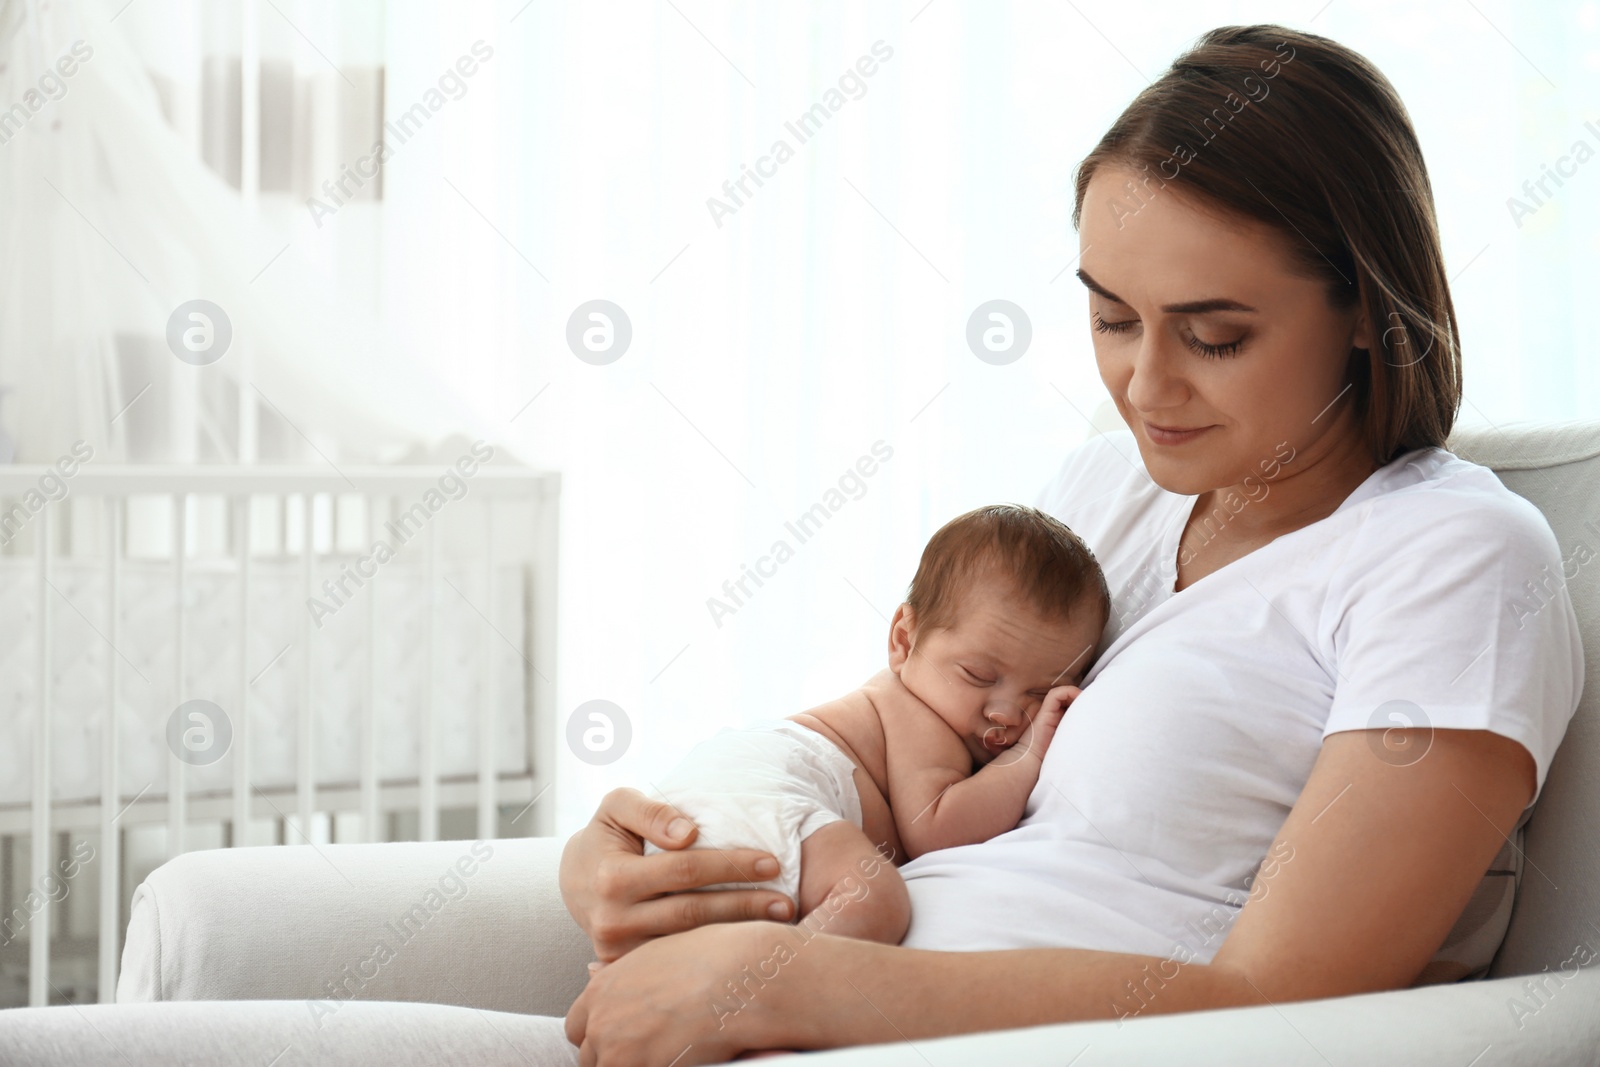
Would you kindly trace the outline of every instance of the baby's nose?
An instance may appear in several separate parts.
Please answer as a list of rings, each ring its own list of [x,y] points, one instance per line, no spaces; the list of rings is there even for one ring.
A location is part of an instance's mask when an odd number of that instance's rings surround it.
[[[992,722],[1003,727],[1013,727],[1021,724],[1025,719],[1023,706],[1011,701],[992,701],[985,707],[985,715]]]

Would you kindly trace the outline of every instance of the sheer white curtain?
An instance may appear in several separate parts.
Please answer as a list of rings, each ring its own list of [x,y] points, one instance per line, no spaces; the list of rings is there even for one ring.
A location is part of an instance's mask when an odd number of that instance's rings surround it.
[[[632,746],[617,762],[595,768],[561,751],[558,826],[572,829],[610,785],[647,783],[716,727],[796,711],[852,687],[881,665],[887,624],[928,534],[948,517],[985,501],[1030,500],[1100,408],[1070,216],[1070,171],[1134,94],[1200,33],[1219,24],[1272,21],[1329,35],[1365,53],[1391,78],[1411,111],[1427,154],[1465,339],[1468,423],[1600,417],[1600,370],[1585,315],[1600,272],[1600,19],[1594,2],[1109,2],[986,4],[971,0],[812,6],[679,1],[566,5],[543,0],[437,4],[200,4],[138,0],[114,22],[151,58],[192,42],[166,77],[193,84],[209,32],[231,42],[240,17],[260,25],[263,177],[252,263],[266,281],[299,282],[360,331],[360,373],[336,355],[297,360],[310,422],[359,446],[373,436],[338,414],[340,403],[424,435],[460,428],[564,473],[559,709],[609,698],[632,719]],[[390,125],[423,108],[372,179],[329,216],[306,202],[365,152],[361,100],[376,100]],[[965,339],[973,309],[996,298],[1021,306],[1033,327],[1027,354],[1006,366],[978,360]],[[628,350],[605,366],[582,360],[567,345],[568,318],[593,299],[616,303],[632,323]],[[270,99],[288,116],[311,115],[269,189]],[[785,526],[821,502],[831,517],[803,542]],[[121,267],[92,235],[86,259],[101,273]],[[771,572],[734,600],[725,589],[749,568]],[[335,124],[327,94],[355,103]],[[791,130],[818,103],[827,117]],[[107,22],[122,0],[92,13]]]
[[[21,461],[50,461],[82,438],[100,460],[199,461],[382,456],[469,421],[427,364],[380,320],[374,295],[383,275],[381,250],[374,243],[376,207],[358,200],[345,209],[343,246],[299,233],[310,177],[379,135],[381,8],[356,4],[334,17],[322,5],[289,2],[255,11],[255,4],[101,3],[90,0],[4,0],[0,10],[0,282],[0,384],[11,390],[0,416]],[[195,298],[215,304],[214,329],[231,328],[232,342],[217,363],[200,367],[179,361],[168,347],[169,319]],[[241,46],[248,38],[260,57],[259,104],[246,138],[241,125]],[[316,32],[353,73],[310,67],[290,42],[304,42],[284,11]],[[372,119],[364,131],[357,121],[364,101]],[[259,29],[243,33],[245,10]]]

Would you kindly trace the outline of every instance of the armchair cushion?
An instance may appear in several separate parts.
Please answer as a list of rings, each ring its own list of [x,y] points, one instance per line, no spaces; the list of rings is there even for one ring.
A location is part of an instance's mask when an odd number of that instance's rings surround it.
[[[591,948],[560,899],[555,877],[563,842],[552,837],[490,841],[259,847],[185,853],[152,872],[134,894],[117,995],[119,1002],[168,1000],[301,999],[310,1015],[330,1017],[348,1000],[422,1001],[522,1013],[562,1015],[586,982]]]

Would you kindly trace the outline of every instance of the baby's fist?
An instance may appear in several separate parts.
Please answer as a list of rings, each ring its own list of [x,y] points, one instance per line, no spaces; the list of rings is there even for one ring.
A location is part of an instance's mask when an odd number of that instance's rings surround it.
[[[1054,687],[1047,693],[1041,708],[1041,714],[1047,711],[1062,713],[1082,691],[1080,687],[1068,684]]]
[[[1015,746],[1019,751],[1036,753],[1041,759],[1048,749],[1067,707],[1082,692],[1078,686],[1062,685],[1051,689],[1047,694],[1040,708]]]

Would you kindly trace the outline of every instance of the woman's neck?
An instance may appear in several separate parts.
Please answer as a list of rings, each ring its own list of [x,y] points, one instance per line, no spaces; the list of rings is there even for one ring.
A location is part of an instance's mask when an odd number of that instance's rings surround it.
[[[1316,522],[1334,512],[1351,493],[1378,469],[1357,426],[1334,428],[1297,452],[1292,460],[1282,465],[1279,475],[1266,484],[1266,494],[1261,493],[1261,481],[1202,492],[1194,514],[1207,515],[1231,493],[1248,502],[1229,522],[1231,538],[1252,544],[1264,544],[1284,534]]]

